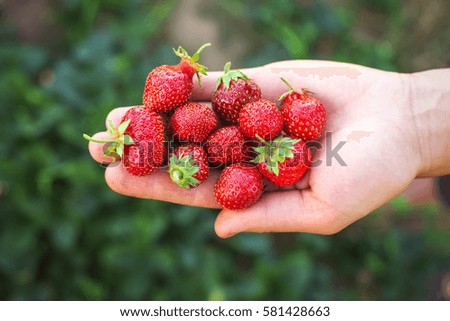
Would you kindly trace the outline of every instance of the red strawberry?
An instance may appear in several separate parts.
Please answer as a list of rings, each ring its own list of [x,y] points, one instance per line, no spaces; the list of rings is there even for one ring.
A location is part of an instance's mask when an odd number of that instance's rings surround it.
[[[229,61],[224,68],[224,74],[218,79],[216,89],[212,98],[212,105],[215,111],[225,120],[234,124],[239,124],[239,112],[245,104],[261,99],[261,89],[253,80],[248,78],[245,74],[238,70],[230,70],[231,63]]]
[[[265,140],[269,140],[273,139],[279,135],[283,128],[283,116],[275,104],[267,100],[262,99],[257,101],[246,104],[241,110],[239,116],[240,124],[240,128],[243,134],[248,137],[255,140],[259,137]]]
[[[202,147],[191,144],[178,147],[174,152],[170,158],[169,167],[168,171],[173,182],[175,182],[179,186],[188,189],[195,187],[205,180],[208,176],[209,169],[208,167],[207,156]]]
[[[280,136],[271,142],[264,142],[262,146],[255,148],[255,151],[259,153],[254,162],[258,163],[258,168],[262,175],[275,184],[279,186],[289,186],[299,181],[307,171],[309,167],[311,159],[311,153],[309,148],[303,140],[294,139],[287,137]]]
[[[175,110],[170,120],[170,126],[176,138],[182,141],[195,142],[199,143],[205,140],[212,131],[216,128],[218,121],[217,117],[212,109],[205,105],[194,102],[188,102]]]
[[[258,201],[263,191],[263,180],[261,175],[256,168],[246,164],[233,164],[223,170],[214,188],[214,192],[217,202],[227,209],[236,210],[246,208],[250,206]]]
[[[108,131],[112,138],[109,140],[96,140],[84,134],[85,138],[92,141],[102,143],[108,143],[110,144],[104,154],[113,157],[117,156],[121,157],[123,165],[130,174],[137,176],[144,176],[156,171],[163,163],[165,151],[164,142],[164,126],[161,117],[156,113],[142,106],[137,106],[129,109],[123,117],[120,125],[116,129],[110,120]]]
[[[311,96],[309,91],[305,89],[298,91],[293,89],[293,88],[285,79],[281,78],[291,90],[284,94],[279,99],[284,101],[281,107],[281,112],[285,122],[285,132],[292,137],[299,138],[309,141],[310,140],[316,140],[320,137],[326,122],[326,111],[321,101]]]
[[[184,48],[180,47],[175,51],[174,49],[175,54],[181,58],[180,63],[174,66],[162,65],[152,70],[148,75],[144,89],[143,102],[146,107],[157,112],[167,112],[181,105],[187,101],[192,93],[193,85],[193,77],[196,73],[200,85],[200,74],[206,75],[206,67],[197,63],[201,51],[211,44],[207,43],[198,49],[198,50],[191,58]]]
[[[230,126],[226,127],[222,127],[209,136],[206,142],[205,146],[208,156],[209,161],[214,165],[218,166],[225,165],[247,161],[251,159],[251,149],[244,136],[240,131],[238,126]]]

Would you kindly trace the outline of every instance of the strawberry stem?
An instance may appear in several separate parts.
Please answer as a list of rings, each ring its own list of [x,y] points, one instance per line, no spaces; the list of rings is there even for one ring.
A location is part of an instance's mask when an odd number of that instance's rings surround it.
[[[267,142],[257,134],[256,133],[256,137],[261,143],[266,144]]]
[[[296,92],[300,93],[299,91],[295,90],[291,84],[285,79],[281,77],[279,78],[287,85],[290,90],[284,93],[278,97],[277,98],[278,101],[282,101],[283,100],[288,96]]]
[[[185,183],[183,179],[183,175],[182,171],[178,170],[179,169],[175,169],[171,171],[170,174],[172,181],[173,181],[179,185],[183,185]]]
[[[123,150],[123,145],[130,145],[134,144],[133,139],[127,134],[124,133],[128,127],[131,120],[129,119],[120,124],[116,129],[110,119],[108,122],[109,126],[108,133],[111,137],[111,139],[96,139],[84,133],[83,136],[86,140],[91,141],[97,143],[110,143],[111,145],[104,151],[103,156],[109,156],[113,154],[117,154],[122,158]],[[113,158],[115,162],[115,157],[113,157]]]
[[[84,133],[83,132],[83,137],[87,140],[98,143],[111,143],[119,141],[116,138],[115,140],[109,139],[95,139],[92,137]]]
[[[295,90],[291,84],[285,79],[281,77],[280,78],[288,87],[291,91],[295,91]]]
[[[196,62],[198,61],[200,56],[199,56],[202,50],[212,45],[210,44],[212,43],[206,43],[204,44],[196,51],[192,57],[192,59],[195,63]]]
[[[290,95],[294,93],[304,94],[306,95],[313,94],[315,93],[311,91],[306,88],[302,88],[298,90],[293,87],[287,80],[281,77],[279,78],[287,85],[290,90],[287,92],[286,92],[276,99],[280,101],[284,99],[289,95]]]
[[[179,46],[177,50],[173,49],[174,53],[179,57],[180,57],[182,62],[186,62],[193,70],[192,75],[194,74],[194,70],[197,77],[200,88],[201,86],[201,81],[200,74],[207,75],[206,71],[207,67],[196,62],[198,61],[200,57],[200,53],[204,48],[208,47],[212,44],[210,43],[206,43],[200,47],[191,57],[183,47]]]

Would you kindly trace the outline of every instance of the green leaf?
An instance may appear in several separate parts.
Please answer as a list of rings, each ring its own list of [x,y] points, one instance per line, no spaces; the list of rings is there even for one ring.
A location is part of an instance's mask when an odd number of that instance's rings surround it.
[[[274,162],[278,162],[276,163],[282,162],[286,159],[285,158],[279,155],[275,155],[270,159]]]
[[[227,88],[228,90],[231,80],[231,78],[229,74],[225,74],[222,78],[225,88]]]
[[[231,63],[232,62],[227,62],[224,67],[224,74],[226,74],[230,71]]]
[[[133,145],[134,143],[134,142],[130,135],[124,135],[123,140],[123,144],[128,145]]]
[[[285,154],[285,157],[288,158],[293,158],[294,156],[293,152],[291,151],[293,150],[287,149],[284,150]]]
[[[255,163],[262,163],[264,161],[264,157],[260,154],[261,155],[257,155],[253,161]]]
[[[265,153],[266,151],[266,147],[262,146],[258,147],[255,147],[253,148],[255,152],[260,153]]]
[[[266,161],[266,163],[268,167],[268,168],[272,170],[278,163],[277,162],[272,160],[273,159],[270,159]]]
[[[248,80],[248,77],[243,73],[239,70],[233,70],[235,71],[230,71],[228,74],[230,75],[231,79],[235,80],[240,79]]]
[[[180,157],[178,157],[173,153],[169,161],[170,165],[168,171],[172,181],[180,187],[188,189],[197,185],[200,183],[197,179],[193,177],[199,170],[199,166],[197,164],[195,159],[190,155],[183,155]]]
[[[123,134],[129,125],[131,120],[132,119],[129,119],[121,123],[118,127],[118,132],[121,134]]]
[[[223,78],[219,77],[216,82],[216,89],[215,87],[216,91],[220,86],[222,82],[222,79]]]
[[[122,157],[123,153],[123,146],[125,145],[121,144],[118,144],[117,148],[116,149],[116,153],[120,156]]]
[[[109,129],[114,129],[115,127],[111,119],[108,119],[108,125]]]
[[[197,179],[192,177],[188,180],[189,185],[194,186],[198,185],[201,182]],[[197,169],[198,171],[198,168]]]
[[[275,163],[275,164],[272,168],[273,173],[277,176],[279,175],[279,168],[278,163]]]
[[[112,137],[116,136],[115,131],[113,128],[109,127],[108,127],[107,131],[108,135]]]
[[[241,79],[247,80],[248,78],[246,75],[239,70],[230,70],[231,62],[227,62],[224,67],[224,72],[222,76],[218,78],[216,85],[216,89],[223,83],[226,89],[227,88],[228,89],[232,80],[236,80]]]

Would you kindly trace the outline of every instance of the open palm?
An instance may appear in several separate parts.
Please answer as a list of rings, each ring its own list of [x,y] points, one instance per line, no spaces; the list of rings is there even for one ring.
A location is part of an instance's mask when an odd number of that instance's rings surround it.
[[[414,119],[409,100],[409,85],[407,77],[401,74],[381,71],[356,65],[323,61],[283,61],[260,67],[243,70],[249,77],[254,79],[262,88],[263,98],[274,100],[287,89],[279,78],[284,77],[296,88],[308,88],[323,102],[328,114],[325,135],[314,149],[313,166],[308,174],[293,187],[264,193],[260,201],[247,209],[236,211],[222,209],[215,223],[216,233],[222,237],[228,237],[240,232],[307,232],[325,234],[335,233],[402,193],[418,174],[421,159]],[[189,190],[181,189],[171,181],[164,169],[147,177],[130,176],[122,166],[109,166],[105,173],[106,182],[115,192],[136,197],[154,199],[202,207],[220,208],[213,195],[213,186],[220,172],[213,170],[207,180],[196,188]],[[210,101],[219,72],[210,72],[207,77],[202,77],[202,87],[195,87],[192,100]],[[89,143],[89,149],[93,158],[101,163],[109,161],[102,156],[101,144]],[[106,117],[118,125],[127,108],[116,108]],[[96,133],[95,138],[106,138],[106,132]]]

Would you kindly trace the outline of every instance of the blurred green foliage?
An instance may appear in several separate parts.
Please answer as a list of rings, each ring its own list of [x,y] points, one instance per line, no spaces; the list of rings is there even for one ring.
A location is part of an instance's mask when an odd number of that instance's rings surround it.
[[[336,236],[322,236],[303,234],[243,234],[224,241],[216,237],[212,228],[217,211],[130,198],[115,194],[106,187],[101,167],[90,159],[81,132],[93,133],[101,129],[107,112],[118,105],[140,104],[143,84],[149,70],[159,64],[176,62],[170,49],[178,44],[169,43],[165,36],[166,20],[177,5],[176,1],[138,1],[64,0],[50,9],[58,33],[55,39],[33,43],[20,41],[12,22],[0,22],[0,136],[0,299],[29,300],[161,300],[280,299],[296,300],[371,299],[433,299],[435,279],[449,267],[449,231],[436,226],[440,211],[436,206],[414,209],[401,199],[394,200],[389,209],[380,210]],[[251,48],[242,62],[247,66],[289,58],[316,58],[349,61],[384,69],[398,70],[398,53],[383,41],[355,37],[356,13],[346,6],[332,7],[324,1],[299,3],[292,1],[253,1],[221,0],[214,3],[215,16],[226,25],[235,22],[243,26]],[[381,11],[387,18],[388,28],[395,31],[401,18],[401,1],[366,1],[352,1],[352,8]],[[223,27],[222,38],[230,40],[233,36]],[[410,228],[411,217],[419,222],[420,228]]]
[[[247,31],[254,50],[245,61],[246,66],[255,66],[283,59],[322,59],[335,60],[355,63],[387,70],[397,70],[393,49],[387,41],[371,41],[367,39],[355,37],[355,26],[358,19],[356,9],[362,5],[332,7],[325,1],[304,1],[304,5],[296,4],[289,0],[271,1],[258,1],[220,0],[220,4],[229,15],[218,16],[225,21],[234,20],[234,22],[246,21]],[[389,12],[385,28],[393,29],[398,28],[395,24],[400,14],[400,1],[395,0],[377,1],[367,1],[359,1],[370,8],[375,7],[377,11]]]

